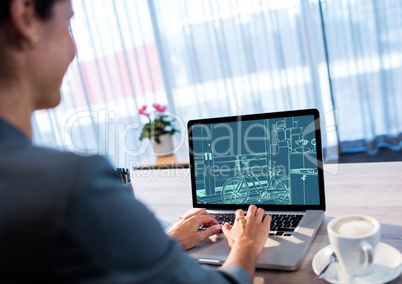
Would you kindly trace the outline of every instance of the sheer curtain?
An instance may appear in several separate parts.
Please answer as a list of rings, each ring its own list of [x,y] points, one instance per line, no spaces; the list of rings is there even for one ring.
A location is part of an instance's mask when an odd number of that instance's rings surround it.
[[[340,145],[342,152],[366,151],[374,154],[380,146],[386,146],[392,149],[400,149],[402,138],[402,115],[400,111],[402,106],[402,21],[401,17],[402,9],[402,2],[389,0],[377,1],[368,1],[364,0],[350,1],[327,1],[322,3],[323,9],[323,17],[326,34],[334,104],[339,111],[339,120],[338,125]]]
[[[323,136],[327,151],[326,155],[337,158],[337,137],[334,128],[334,114],[330,91],[323,39],[323,31],[320,19],[320,12],[318,4],[305,1],[241,1],[223,0],[219,1],[197,0],[191,1],[191,5],[185,0],[155,0],[149,2],[151,16],[159,49],[159,54],[162,69],[169,73],[167,94],[171,97],[171,101],[184,118],[226,115],[318,107],[323,116],[324,126]]]
[[[323,132],[326,160],[336,158],[339,149],[343,152],[363,149],[372,152],[384,145],[400,148],[402,128],[398,110],[402,105],[400,95],[402,38],[401,19],[402,4],[392,0],[377,1],[359,0],[316,1],[296,0],[289,1],[273,0],[115,0],[73,1],[75,12],[72,29],[77,42],[78,56],[71,66],[62,87],[63,103],[54,110],[38,112],[33,119],[36,143],[66,149],[86,155],[99,154],[107,156],[118,166],[127,166],[150,153],[149,144],[138,140],[142,121],[137,112],[142,105],[156,103],[167,104],[170,111],[177,116],[181,134],[176,137],[177,144],[185,142],[185,122],[192,118],[318,107],[323,117]]]
[[[39,144],[68,150],[84,155],[98,154],[107,156],[116,166],[125,167],[149,153],[149,145],[138,141],[140,127],[142,122],[138,116],[138,110],[142,105],[156,102],[167,103],[151,22],[149,16],[147,2],[143,0],[87,0],[73,2],[75,13],[71,26],[77,45],[77,57],[70,67],[63,83],[62,90],[63,102],[54,110],[36,112],[34,119],[35,141]]]

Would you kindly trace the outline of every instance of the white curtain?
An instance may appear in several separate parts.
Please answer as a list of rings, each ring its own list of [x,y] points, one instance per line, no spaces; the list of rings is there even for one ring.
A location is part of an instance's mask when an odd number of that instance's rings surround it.
[[[54,110],[38,112],[34,118],[35,141],[39,144],[70,150],[83,154],[100,154],[109,157],[116,166],[126,167],[150,153],[149,144],[138,140],[141,123],[138,110],[142,105],[155,103],[168,104],[168,110],[176,115],[181,133],[176,136],[176,143],[185,141],[185,124],[188,119],[206,117],[307,108],[318,108],[323,118],[323,134],[326,160],[336,159],[339,149],[343,152],[363,150],[375,152],[381,145],[399,149],[401,145],[402,121],[398,112],[402,105],[400,93],[401,88],[402,42],[401,15],[402,3],[392,0],[375,1],[361,0],[294,0],[290,1],[274,0],[86,0],[73,2],[75,14],[71,27],[77,42],[78,56],[70,68],[63,84],[63,103]]]

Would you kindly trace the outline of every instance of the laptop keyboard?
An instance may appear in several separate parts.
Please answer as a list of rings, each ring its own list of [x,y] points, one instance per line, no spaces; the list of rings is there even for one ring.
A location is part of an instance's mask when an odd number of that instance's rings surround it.
[[[271,214],[272,219],[270,231],[269,236],[291,236],[291,232],[295,230],[303,216],[298,214],[288,214],[290,215],[282,214]],[[212,213],[211,215],[221,224],[228,223],[233,226],[235,219],[235,213]]]

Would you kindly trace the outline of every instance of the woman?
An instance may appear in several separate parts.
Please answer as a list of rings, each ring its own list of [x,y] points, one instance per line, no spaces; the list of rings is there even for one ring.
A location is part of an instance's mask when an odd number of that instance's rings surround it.
[[[75,45],[69,31],[69,23],[73,13],[71,0],[1,0],[0,5],[0,206],[0,283],[46,282],[145,283],[200,283],[251,282],[257,257],[261,251],[269,230],[270,217],[265,217],[264,210],[251,206],[246,217],[242,210],[238,210],[236,221],[233,227],[228,224],[221,226],[203,210],[197,210],[180,219],[166,236],[151,213],[120,185],[111,166],[101,157],[82,157],[72,154],[32,146],[31,115],[35,110],[53,108],[60,103],[60,88],[64,74],[75,55]],[[192,247],[222,229],[232,251],[225,263],[219,270],[213,270],[200,266],[182,250]],[[203,232],[198,232],[198,226],[208,223],[212,226]]]

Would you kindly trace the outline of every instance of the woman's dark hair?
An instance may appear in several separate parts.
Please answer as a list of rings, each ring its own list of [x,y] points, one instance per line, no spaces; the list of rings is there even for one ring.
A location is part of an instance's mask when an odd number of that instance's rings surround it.
[[[38,16],[44,20],[49,18],[52,16],[52,12],[55,1],[56,2],[60,0],[34,0],[35,10]],[[9,20],[10,14],[10,4],[11,0],[0,0],[0,24],[5,22],[5,21]]]

